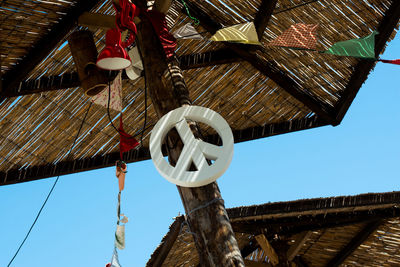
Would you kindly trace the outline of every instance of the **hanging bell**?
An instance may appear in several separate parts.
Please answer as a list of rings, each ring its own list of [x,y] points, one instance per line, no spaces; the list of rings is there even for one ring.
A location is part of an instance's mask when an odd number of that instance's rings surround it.
[[[107,70],[121,70],[126,68],[130,66],[131,62],[130,58],[128,54],[121,44],[121,32],[117,29],[113,28],[108,30],[106,34],[106,46],[101,52],[97,59],[97,63],[96,64],[99,68]]]

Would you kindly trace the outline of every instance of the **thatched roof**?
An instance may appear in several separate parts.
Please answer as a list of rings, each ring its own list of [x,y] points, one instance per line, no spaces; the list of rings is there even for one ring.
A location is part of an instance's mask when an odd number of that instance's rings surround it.
[[[314,267],[333,266],[400,266],[400,260],[400,192],[391,192],[351,196],[311,199],[273,203],[227,209],[228,214],[242,254],[249,266],[270,266],[269,253],[263,250],[257,238],[260,234],[265,236],[277,255],[283,254],[298,266],[310,266]],[[169,231],[153,254],[146,266],[198,266],[199,262],[192,235],[187,233],[187,224],[182,224],[185,219],[181,216],[176,218]]]
[[[230,1],[226,3],[219,0],[203,1],[186,0],[191,15],[201,20],[197,30],[207,37],[222,27],[253,20],[262,36],[260,47],[250,47],[243,45],[193,40],[179,40],[176,52],[180,60],[186,82],[195,105],[209,107],[220,113],[229,123],[234,133],[236,143],[321,126],[339,124],[362,84],[376,63],[372,61],[272,47],[266,44],[294,23],[319,23],[319,49],[326,49],[335,42],[366,36],[375,30],[379,31],[376,40],[376,56],[382,53],[388,41],[394,38],[400,15],[400,2],[387,0],[353,1],[299,1],[279,0],[274,8],[265,0]],[[0,102],[0,185],[16,183],[104,167],[113,165],[118,156],[118,135],[110,125],[104,108],[97,106],[92,107],[85,121],[80,136],[72,154],[67,159],[67,153],[78,130],[90,101],[82,92],[68,45],[66,41],[71,32],[84,27],[77,25],[78,18],[86,11],[108,14],[114,13],[109,1],[87,0],[83,1],[61,0],[44,1],[38,0],[25,1],[9,0],[1,2],[0,13],[0,45],[2,82]],[[144,82],[141,78],[135,81],[124,80],[123,96],[125,129],[129,134],[138,133],[142,128],[144,117]],[[168,13],[167,19],[172,32],[190,21],[180,2],[174,1]],[[145,134],[144,146],[126,155],[128,163],[149,158],[147,143],[150,127]],[[105,29],[90,27],[94,34],[98,51],[104,46]],[[151,104],[149,105],[148,125],[154,125],[158,120]],[[205,129],[205,138],[209,140],[218,139],[214,132]],[[111,112],[111,116],[116,120],[118,114]]]

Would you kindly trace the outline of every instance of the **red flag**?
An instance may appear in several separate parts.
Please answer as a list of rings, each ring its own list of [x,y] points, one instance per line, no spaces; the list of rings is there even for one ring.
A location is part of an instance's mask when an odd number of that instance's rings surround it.
[[[386,63],[395,64],[400,65],[400,59],[393,60],[389,60],[379,59],[379,61]]]
[[[119,132],[120,134],[120,155],[121,161],[123,158],[123,153],[126,152],[130,151],[132,149],[136,148],[139,144],[139,142],[132,136],[126,133],[123,128],[122,115],[121,113],[120,120]]]
[[[285,31],[279,36],[274,40],[269,43],[270,46],[277,46],[295,48],[311,49],[314,50],[316,49],[317,38],[316,33],[318,25],[312,24],[307,24],[299,23],[290,26],[290,28]]]

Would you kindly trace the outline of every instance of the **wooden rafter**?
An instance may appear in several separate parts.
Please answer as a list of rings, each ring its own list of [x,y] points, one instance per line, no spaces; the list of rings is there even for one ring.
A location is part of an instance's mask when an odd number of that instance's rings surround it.
[[[359,233],[355,235],[349,243],[340,251],[338,253],[326,266],[327,267],[336,267],[343,263],[349,255],[351,255],[375,230],[382,224],[382,220],[376,220],[367,224]]]
[[[111,28],[115,28],[115,16],[103,14],[87,12],[84,12],[83,14],[79,16],[78,20],[78,24],[82,26],[91,27],[102,28],[107,29]]]
[[[243,258],[245,258],[255,251],[257,249],[260,247],[255,237],[252,237],[248,242],[248,244],[244,246],[241,250],[241,254]]]
[[[336,105],[335,110],[336,108],[335,125],[340,124],[345,114],[353,101],[359,90],[376,63],[373,61],[361,60],[355,67],[352,75],[347,85],[343,95],[339,101]],[[394,0],[379,25],[377,29],[379,33],[376,37],[375,44],[375,54],[377,58],[381,52],[384,48],[394,29],[398,23],[400,19],[400,1]]]
[[[294,261],[297,266],[300,267],[309,267],[309,266],[301,256],[296,256],[293,261]]]
[[[229,49],[222,49],[211,51],[201,53],[184,55],[179,57],[180,65],[181,69],[185,70],[189,69],[205,67],[216,65],[226,64],[229,63],[238,62],[242,60],[239,56],[237,56]]]
[[[248,46],[224,42],[224,44],[242,58],[248,62],[259,71],[272,80],[288,93],[306,106],[329,124],[334,124],[334,115],[333,108],[327,104],[320,101],[314,96],[312,95],[311,91],[306,88],[302,88],[282,70],[275,64],[259,57],[256,53],[258,49],[253,50],[249,50]],[[199,19],[200,23],[206,30],[212,34],[223,26],[194,4],[193,2],[187,2],[190,13]],[[272,14],[265,14],[269,19]],[[268,23],[267,20],[264,24]]]
[[[66,15],[56,24],[53,27],[50,31],[41,37],[30,50],[26,56],[3,76],[3,86],[1,94],[6,95],[11,91],[37,66],[64,38],[76,25],[77,18],[83,13],[91,10],[100,0],[86,0],[84,1],[79,1],[67,11]]]
[[[275,266],[279,264],[279,259],[274,249],[270,244],[268,240],[263,233],[259,235],[255,236],[255,238],[259,244],[260,246],[266,254],[268,258],[272,265],[273,266]]]
[[[0,185],[12,184],[63,175],[96,169],[106,167],[113,166],[120,157],[118,151],[93,157],[74,160],[66,160],[55,164],[51,164],[34,166],[23,169],[15,168],[5,172],[0,172]],[[299,119],[288,122],[268,124],[264,126],[252,127],[241,130],[233,130],[234,139],[236,143],[296,131],[308,129],[325,125],[325,124],[316,117],[311,117],[309,118]],[[150,159],[150,154],[148,148],[139,148],[141,149],[131,151],[126,154],[126,162],[135,162]],[[211,135],[205,137],[205,141],[212,143],[219,143],[219,135]]]
[[[77,87],[81,84],[78,76],[76,72],[66,73],[61,75],[47,76],[40,77],[42,78],[23,81],[18,84],[14,87],[2,92],[2,96],[7,97],[13,97],[56,90],[67,89]],[[182,70],[218,65],[241,61],[242,59],[239,57],[232,56],[230,49],[222,49],[218,50],[194,54],[190,54],[179,56],[180,66]],[[123,75],[122,79],[128,79],[128,76]],[[112,79],[116,75],[111,75]]]
[[[395,217],[400,215],[400,208],[391,206],[390,207],[377,209],[372,212],[365,210],[354,212],[350,215],[348,212],[327,214],[309,215],[304,215],[300,217],[296,216],[290,216],[283,218],[253,221],[254,222],[238,222],[232,221],[232,226],[236,232],[252,234],[262,233],[266,228],[267,232],[267,238],[273,238],[275,234],[282,236],[290,236],[306,231],[314,231],[322,229],[344,226],[360,223],[368,223],[374,221],[378,218],[382,219],[386,218]]]
[[[254,22],[259,40],[261,41],[263,34],[272,15],[276,5],[277,1],[278,0],[263,0],[261,4],[255,17]]]
[[[304,232],[299,234],[299,235],[295,240],[294,244],[292,244],[287,252],[287,257],[288,261],[292,261],[297,255],[304,243],[308,240],[312,233],[311,231],[306,231]]]
[[[179,235],[181,230],[181,226],[184,221],[184,216],[178,216],[174,221],[170,227],[168,235],[164,237],[162,241],[161,240],[161,245],[156,249],[151,257],[151,259],[147,262],[146,267],[161,267],[163,264],[175,242]]]

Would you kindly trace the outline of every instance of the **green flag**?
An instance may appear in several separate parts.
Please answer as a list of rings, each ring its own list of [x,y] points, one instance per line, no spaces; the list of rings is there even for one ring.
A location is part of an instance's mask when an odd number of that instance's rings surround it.
[[[357,39],[353,39],[345,41],[338,42],[334,44],[327,50],[322,52],[323,53],[331,54],[341,56],[348,56],[362,58],[375,59],[375,37],[378,33],[376,30],[369,35],[365,37]]]

